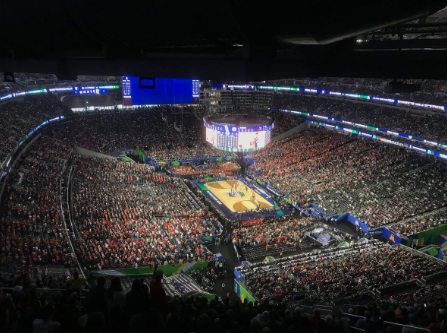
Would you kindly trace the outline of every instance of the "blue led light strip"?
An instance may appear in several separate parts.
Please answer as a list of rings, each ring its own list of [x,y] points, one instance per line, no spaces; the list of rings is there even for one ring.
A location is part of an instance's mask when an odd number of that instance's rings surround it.
[[[367,138],[394,145],[401,147],[407,148],[424,154],[431,155],[447,160],[447,155],[439,152],[424,148],[409,144],[405,144],[400,142],[391,140],[378,135],[374,135],[349,128],[347,128],[340,126],[333,125],[318,121],[314,121],[307,118],[306,122],[314,126],[319,126],[327,128],[336,131],[347,132],[361,136],[367,137]]]
[[[340,124],[347,125],[358,128],[363,128],[372,131],[376,132],[380,132],[392,135],[398,137],[403,137],[407,139],[423,143],[432,146],[438,147],[443,149],[447,149],[447,145],[428,140],[410,135],[409,134],[401,133],[396,132],[382,128],[378,128],[378,127],[345,121],[341,119],[335,118],[314,114],[299,111],[289,110],[280,110],[280,111],[313,118],[321,119],[325,121],[340,123]]]

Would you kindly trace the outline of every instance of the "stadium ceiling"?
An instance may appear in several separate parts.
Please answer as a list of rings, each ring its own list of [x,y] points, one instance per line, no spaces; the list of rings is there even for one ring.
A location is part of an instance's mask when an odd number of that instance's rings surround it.
[[[35,1],[5,0],[0,5],[2,16],[2,36],[0,44],[0,72],[54,73],[61,79],[75,79],[77,75],[124,75],[248,81],[304,77],[349,77],[447,79],[447,0],[317,1],[275,1],[271,2],[226,0],[216,1],[121,1],[51,0]]]

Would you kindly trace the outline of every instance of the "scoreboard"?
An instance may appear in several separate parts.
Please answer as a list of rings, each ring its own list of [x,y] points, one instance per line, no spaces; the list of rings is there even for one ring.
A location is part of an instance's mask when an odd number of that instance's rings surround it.
[[[109,91],[108,88],[104,87],[80,87],[74,86],[72,89],[72,93],[75,95],[91,95],[108,94]]]
[[[206,131],[206,141],[218,149],[233,152],[246,152],[258,150],[263,148],[270,143],[271,137],[271,132],[273,128],[273,124],[269,125],[262,125],[238,127],[231,125],[209,123],[204,120],[204,124]]]
[[[123,105],[166,105],[193,104],[200,97],[200,84],[199,80],[187,79],[163,78],[150,78],[127,76],[122,76],[122,89]]]

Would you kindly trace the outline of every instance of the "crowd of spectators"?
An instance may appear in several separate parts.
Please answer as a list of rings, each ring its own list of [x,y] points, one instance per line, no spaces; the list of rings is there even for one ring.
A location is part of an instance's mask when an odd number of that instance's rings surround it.
[[[390,225],[389,224],[388,229],[396,233],[401,237],[407,237],[418,233],[423,231],[442,226],[447,224],[447,208],[441,208],[441,209],[429,212],[425,214],[420,215],[413,218],[409,218]],[[414,245],[417,246],[417,244]]]
[[[358,244],[348,248],[335,248],[323,249],[278,259],[272,263],[261,263],[243,268],[241,272],[244,276],[245,284],[259,301],[268,300],[272,302],[281,302],[300,299],[311,304],[322,302],[336,302],[347,297],[354,295],[368,294],[372,291],[444,271],[446,267],[444,263],[403,247],[391,247],[384,243],[372,241],[368,243]]]
[[[373,333],[378,332],[403,333],[432,332],[443,332],[447,331],[447,322],[445,306],[445,299],[427,304],[423,301],[405,302],[401,303],[393,301],[375,303],[364,306],[352,306],[347,309],[346,323],[351,326],[354,330],[362,330]]]
[[[126,163],[90,157],[76,156],[72,162],[76,169],[73,179],[73,201],[74,220],[80,234],[77,246],[82,262],[89,267],[99,264],[101,268],[114,267],[153,266],[158,263],[163,264],[172,264],[183,262],[209,260],[211,253],[200,241],[201,235],[215,235],[219,232],[215,224],[215,215],[194,204],[193,200],[194,196],[182,180],[155,172],[148,164]]]
[[[175,166],[170,166],[169,169],[173,175],[178,176],[194,176],[194,178],[198,178],[202,175],[206,175],[211,176],[215,178],[230,176],[240,171],[241,167],[238,163],[230,161],[215,161],[217,162],[196,163],[191,163]]]
[[[27,96],[19,101],[14,100],[0,105],[0,128],[2,129],[0,133],[0,166],[5,159],[30,131],[45,121],[61,115],[68,115],[71,111],[57,99],[57,97],[51,94],[43,94],[39,95]]]
[[[61,213],[60,186],[61,175],[71,149],[60,142],[49,137],[41,137],[34,143],[33,148],[28,151],[27,156],[16,165],[5,192],[0,211],[0,254],[1,262],[12,262],[23,267],[30,265],[64,265],[73,263],[73,254],[69,245],[69,240]]]
[[[304,120],[303,118],[289,113],[287,113],[280,111],[275,111],[274,115],[274,127],[271,134],[272,138],[276,137],[276,136],[286,132],[291,129],[301,124]]]
[[[427,140],[443,144],[447,144],[447,138],[444,130],[445,114],[441,113],[437,114],[421,113],[411,112],[371,103],[342,100],[335,98],[319,95],[309,95],[302,93],[277,93],[273,99],[272,103],[272,107],[282,109],[298,111],[330,117],[335,117],[343,120],[393,131],[403,133]],[[367,131],[367,128],[361,128],[362,131]],[[418,141],[417,145],[424,144]],[[392,138],[396,141],[396,136]],[[304,117],[300,117],[303,121]]]
[[[250,174],[288,195],[289,199],[301,207],[312,202],[325,211],[328,217],[348,212],[366,223],[371,227],[375,227],[412,217],[443,207],[447,199],[445,181],[447,169],[444,163],[407,151],[403,148],[394,147],[321,129],[314,132],[301,133],[293,138],[274,142],[267,149],[251,154],[256,163],[249,167]]]
[[[241,249],[244,259],[248,261],[263,259],[266,256],[284,254],[306,250],[316,245],[306,237],[305,233],[314,226],[315,222],[312,218],[304,217],[298,218],[290,215],[282,218],[262,218],[250,221],[243,222],[234,227],[232,236],[236,245]]]
[[[201,269],[195,270],[189,273],[189,274],[202,288],[204,290],[211,293],[215,291],[215,284],[218,279],[224,279],[227,274],[227,269],[229,269],[227,266],[226,260],[223,259],[219,260],[215,260],[211,262],[208,266]]]
[[[11,289],[16,287],[16,289],[33,287],[37,288],[54,289],[63,289],[67,287],[67,282],[70,276],[69,270],[64,268],[60,268],[56,266],[53,268],[45,266],[28,266],[26,267],[14,267],[10,269],[11,273],[7,272],[0,272],[0,289]]]
[[[62,124],[54,127],[55,135],[69,144],[78,146],[117,157],[138,147],[142,147],[145,155],[155,161],[173,161],[218,156],[232,155],[232,153],[218,150],[205,142],[203,121],[197,117],[193,109],[188,107],[182,108],[156,107],[152,108],[143,108],[132,111],[123,111],[78,113],[73,117],[71,122]],[[181,131],[175,129],[180,127]]]
[[[380,300],[375,300],[374,303],[380,304],[387,303],[391,302],[398,305],[407,306],[411,306],[415,304],[427,304],[431,305],[435,303],[441,303],[445,302],[445,297],[447,285],[447,280],[442,280],[432,283],[428,283],[421,287],[414,289],[406,290],[402,292],[393,294]]]
[[[433,302],[415,301],[399,303],[391,300],[387,302],[373,303],[366,305],[348,305],[323,309],[317,307],[312,309],[294,302],[284,303],[277,303],[269,301],[253,303],[234,301],[228,298],[208,300],[203,296],[171,297],[163,293],[163,282],[159,283],[155,278],[148,282],[135,277],[129,290],[124,290],[119,279],[114,278],[107,284],[105,278],[99,276],[89,289],[85,298],[79,297],[79,293],[70,288],[66,289],[53,299],[48,298],[46,293],[32,287],[0,293],[1,326],[2,332],[8,333],[19,332],[40,332],[44,328],[48,331],[58,333],[68,332],[72,333],[103,332],[119,333],[156,332],[221,332],[293,332],[348,333],[357,328],[369,333],[383,332],[396,333],[412,332],[411,327],[425,328],[430,332],[446,332],[446,311],[445,298]],[[407,325],[404,329],[400,325]]]
[[[9,178],[0,212],[0,262],[12,262],[22,268],[44,265],[73,265],[76,255],[86,268],[153,266],[208,260],[212,254],[201,242],[200,236],[220,234],[219,218],[190,188],[193,183],[158,172],[148,165],[74,155],[69,158],[73,144],[113,155],[138,145],[147,146],[147,155],[159,160],[173,160],[223,155],[203,142],[201,122],[193,111],[162,108],[125,113],[84,115],[75,117],[71,122],[57,125],[42,135],[17,164]],[[291,256],[281,256],[273,263],[258,263],[244,269],[245,283],[261,304],[246,304],[225,299],[208,302],[201,298],[171,298],[163,296],[161,278],[154,274],[154,282],[147,286],[138,279],[128,295],[116,279],[107,288],[99,278],[84,304],[71,283],[66,284],[67,291],[54,303],[38,297],[35,287],[62,287],[61,282],[42,275],[32,283],[24,276],[2,277],[3,286],[12,287],[20,285],[11,296],[0,294],[1,332],[31,332],[34,326],[50,325],[60,332],[135,332],[145,330],[182,332],[233,331],[294,331],[303,327],[322,332],[347,331],[329,318],[306,317],[299,308],[287,308],[286,302],[294,300],[310,302],[340,300],[355,294],[368,294],[397,283],[414,280],[445,271],[445,264],[407,249],[371,241],[345,249],[320,249]],[[277,189],[302,208],[312,202],[330,214],[348,211],[372,227],[387,224],[400,235],[407,235],[444,224],[447,171],[444,164],[405,150],[323,130],[315,130],[282,141],[272,142],[266,149],[251,154],[256,163],[250,167],[250,174]],[[251,248],[282,250],[304,248],[304,231],[313,224],[311,219],[286,216],[281,219],[257,219],[256,223],[236,226],[233,233],[235,243],[249,254]],[[76,253],[72,252],[61,205],[61,184],[69,180],[60,178],[71,173],[71,204]],[[432,316],[431,312],[417,313],[418,322],[404,315],[393,315],[404,323],[415,323],[423,327],[427,320],[441,325],[444,316]],[[58,115],[65,110],[48,95],[44,95],[39,117]],[[435,289],[427,287],[417,289],[418,300],[424,297],[442,301]],[[13,126],[14,117],[22,117],[28,101],[23,101],[5,126]],[[284,115],[282,131],[297,125]],[[235,164],[231,161],[223,172],[233,172]],[[26,134],[34,124],[23,124],[22,131]],[[217,273],[201,275],[210,281]],[[372,112],[377,122],[382,121],[380,114]],[[3,105],[14,109],[15,102]],[[4,140],[6,153],[10,141]],[[403,301],[403,293],[395,298]],[[47,108],[44,103],[55,103]]]

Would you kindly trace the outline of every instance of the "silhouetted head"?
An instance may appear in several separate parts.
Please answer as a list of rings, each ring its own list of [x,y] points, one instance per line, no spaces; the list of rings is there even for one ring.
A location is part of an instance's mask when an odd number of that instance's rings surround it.
[[[106,282],[106,281],[105,277],[101,276],[97,278],[97,285],[101,286],[105,286]]]
[[[141,289],[141,285],[142,285],[140,280],[138,279],[134,279],[132,283],[132,285],[131,290],[134,291],[140,291]]]
[[[163,276],[163,271],[161,270],[157,270],[154,274],[153,276],[155,280],[160,281],[162,280]]]
[[[113,277],[111,281],[110,287],[109,289],[113,291],[120,291],[124,290],[122,289],[121,280],[117,277]]]

